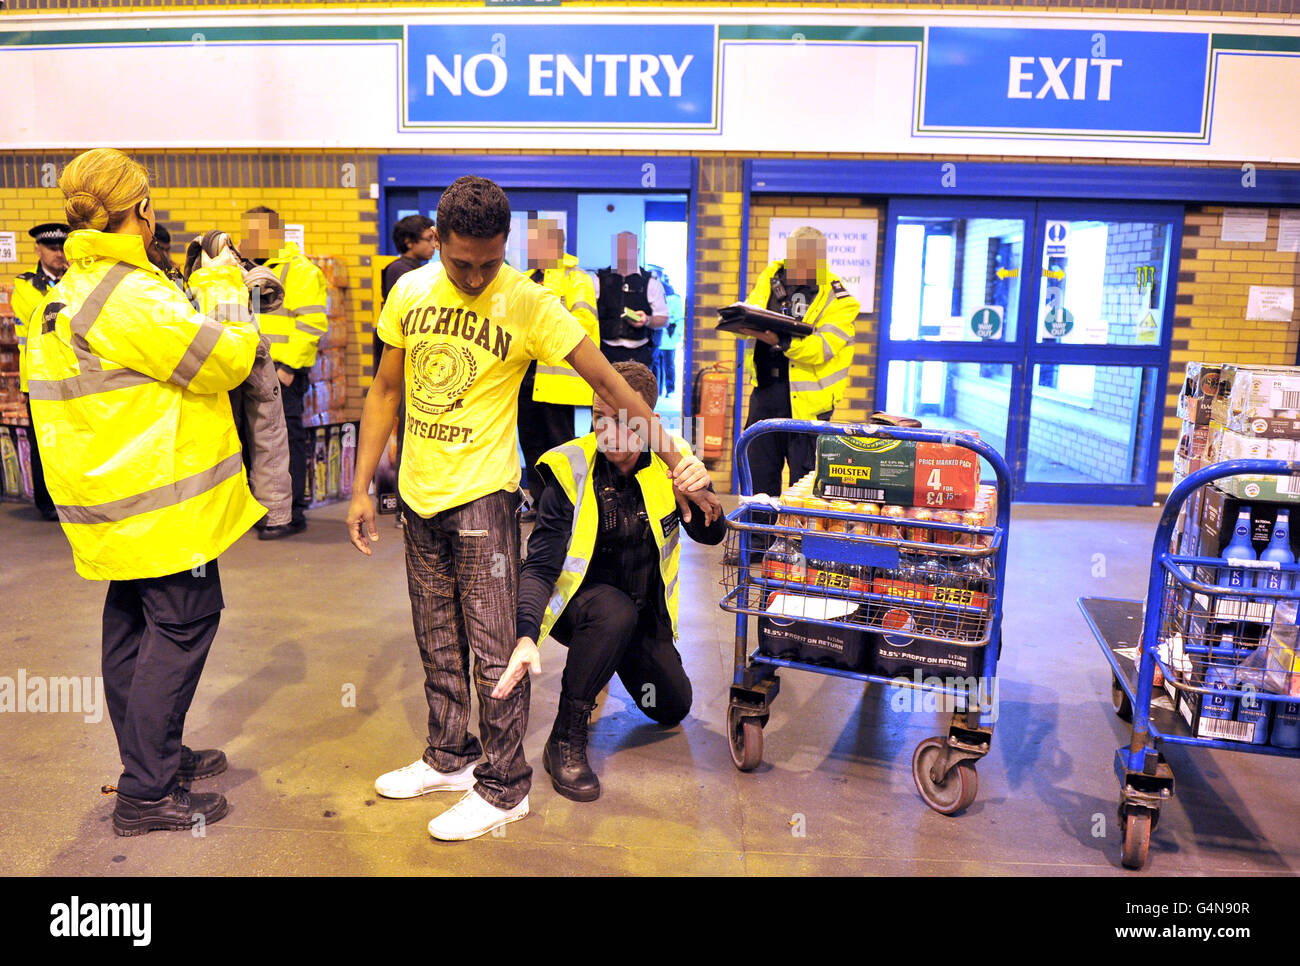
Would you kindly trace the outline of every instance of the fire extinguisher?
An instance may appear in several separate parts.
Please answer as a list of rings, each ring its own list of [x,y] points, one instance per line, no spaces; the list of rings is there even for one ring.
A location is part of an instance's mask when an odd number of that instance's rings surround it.
[[[699,370],[696,374],[693,394],[696,425],[695,437],[697,454],[701,459],[717,459],[724,454],[724,440],[731,380],[728,374],[731,368],[720,363],[715,363],[707,368]]]

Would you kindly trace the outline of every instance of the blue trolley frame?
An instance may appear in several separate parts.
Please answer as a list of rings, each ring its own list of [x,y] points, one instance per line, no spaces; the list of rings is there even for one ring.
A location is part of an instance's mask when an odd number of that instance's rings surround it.
[[[1080,606],[1112,670],[1114,707],[1122,719],[1131,713],[1132,729],[1130,742],[1116,750],[1114,769],[1120,783],[1121,860],[1127,868],[1141,868],[1146,862],[1150,835],[1157,825],[1162,804],[1174,795],[1174,776],[1156,742],[1295,758],[1300,757],[1300,749],[1197,736],[1176,715],[1161,715],[1153,711],[1156,668],[1180,691],[1205,694],[1211,689],[1179,681],[1177,672],[1160,654],[1160,635],[1167,608],[1174,605],[1172,590],[1182,595],[1199,594],[1211,599],[1240,599],[1244,601],[1300,601],[1300,588],[1270,591],[1255,587],[1231,589],[1196,579],[1196,568],[1219,568],[1227,565],[1222,558],[1178,555],[1169,550],[1180,512],[1193,492],[1216,480],[1239,475],[1300,476],[1300,461],[1241,459],[1208,465],[1179,481],[1166,500],[1153,541],[1145,615],[1140,602],[1102,598],[1079,598]],[[1116,654],[1116,617],[1131,621],[1141,616],[1142,628],[1136,673],[1133,679]],[[1295,702],[1297,697],[1258,690],[1216,690],[1227,699],[1249,699],[1270,704]],[[1264,564],[1290,574],[1300,581],[1300,566]],[[1248,561],[1242,561],[1248,571],[1253,569]]]

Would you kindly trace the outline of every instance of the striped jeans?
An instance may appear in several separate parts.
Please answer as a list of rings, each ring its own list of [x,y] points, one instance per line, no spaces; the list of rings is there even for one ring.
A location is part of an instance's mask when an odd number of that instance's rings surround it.
[[[408,582],[415,634],[425,669],[425,691],[429,709],[429,736],[423,761],[441,772],[456,771],[486,755],[475,771],[475,792],[500,809],[515,807],[528,793],[532,771],[524,759],[523,743],[529,707],[530,684],[527,675],[505,700],[490,697],[515,647],[515,613],[520,562],[519,493],[502,490],[425,518],[405,510],[404,527]],[[478,696],[480,740],[470,733],[470,651],[474,656],[473,677]]]

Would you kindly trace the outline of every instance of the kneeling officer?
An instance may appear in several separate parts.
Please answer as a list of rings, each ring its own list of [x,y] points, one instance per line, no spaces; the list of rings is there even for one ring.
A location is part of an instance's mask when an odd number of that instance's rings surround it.
[[[601,787],[586,758],[588,721],[597,697],[616,673],[645,715],[665,726],[677,725],[689,711],[693,692],[675,644],[678,633],[679,514],[669,470],[609,404],[598,396],[594,400],[592,433],[544,453],[537,468],[547,478],[520,578],[516,622],[518,643],[498,688],[508,691],[524,676],[526,665],[540,672],[537,642],[550,635],[569,648],[557,718],[542,757],[557,792],[575,801],[594,801]],[[649,368],[627,360],[613,366],[652,409],[657,400],[657,382]],[[693,509],[685,523],[686,532],[697,542],[716,546],[725,537],[725,522],[721,516],[708,523],[704,513]]]

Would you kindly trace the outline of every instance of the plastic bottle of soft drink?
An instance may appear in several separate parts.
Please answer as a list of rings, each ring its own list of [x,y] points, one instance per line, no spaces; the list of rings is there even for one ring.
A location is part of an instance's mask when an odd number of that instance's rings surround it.
[[[1259,559],[1251,542],[1251,523],[1249,506],[1242,506],[1230,540],[1220,556],[1222,560],[1239,559]],[[1236,589],[1251,586],[1249,575],[1243,568],[1220,566],[1219,571],[1218,586]]]
[[[1296,561],[1295,555],[1291,552],[1289,537],[1289,510],[1279,509],[1277,519],[1268,545],[1258,558],[1262,561],[1270,561],[1285,565],[1293,565]],[[1261,570],[1256,573],[1255,587],[1268,590],[1280,590],[1291,589],[1294,585],[1293,575],[1282,571],[1272,570]]]

